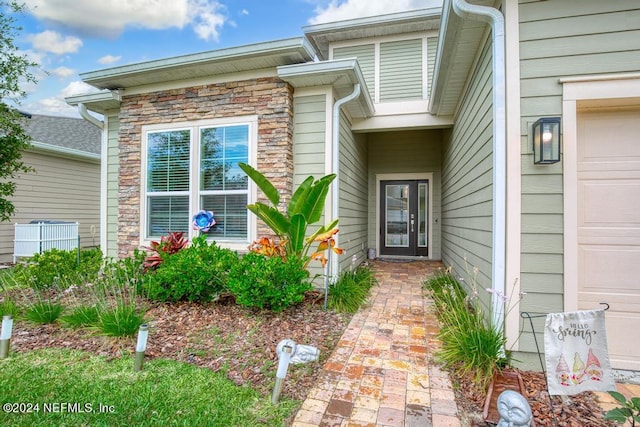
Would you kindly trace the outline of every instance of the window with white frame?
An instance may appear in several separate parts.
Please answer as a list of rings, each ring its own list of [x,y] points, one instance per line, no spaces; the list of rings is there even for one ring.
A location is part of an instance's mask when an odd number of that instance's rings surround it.
[[[219,124],[215,123],[200,123],[190,126],[150,127],[144,132],[145,138],[144,164],[145,170],[143,213],[145,239],[154,239],[173,231],[191,232],[191,219],[200,210],[213,211],[216,224],[207,234],[212,240],[245,243],[252,237],[247,208],[250,196],[248,178],[237,165],[241,162],[251,163],[252,143],[256,126],[253,122]]]

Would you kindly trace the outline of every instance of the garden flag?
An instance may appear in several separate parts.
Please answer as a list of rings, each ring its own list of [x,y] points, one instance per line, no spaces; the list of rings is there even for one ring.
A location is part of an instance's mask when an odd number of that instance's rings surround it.
[[[608,353],[606,335],[604,310],[584,311],[548,314],[546,318],[544,336],[547,382],[550,395],[571,395],[586,391],[616,391]]]

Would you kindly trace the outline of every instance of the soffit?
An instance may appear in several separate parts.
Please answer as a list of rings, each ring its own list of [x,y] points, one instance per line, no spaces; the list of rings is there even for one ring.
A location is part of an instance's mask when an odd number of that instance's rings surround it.
[[[379,16],[355,19],[323,24],[311,25],[303,28],[306,37],[313,46],[321,59],[326,60],[329,56],[329,44],[336,42],[361,39],[428,31],[438,29],[440,25],[440,18],[441,8],[422,9],[414,11],[397,13]]]
[[[304,38],[293,38],[243,46],[185,55],[89,72],[79,74],[83,81],[100,89],[107,89],[112,90],[140,86],[144,85],[190,79],[277,67],[282,65],[302,63],[312,60],[314,56],[312,48]]]
[[[461,19],[453,10],[450,0],[444,0],[442,15],[442,24],[440,28],[437,53],[430,102],[430,110],[434,115],[452,116],[455,112],[474,64],[477,54],[484,40],[483,36],[489,28],[488,24],[478,21]],[[492,6],[494,1],[488,0],[474,1],[473,4],[485,6]]]
[[[121,98],[118,91],[103,90],[95,93],[78,95],[65,98],[65,101],[72,106],[76,106],[80,104],[84,104],[89,109],[98,113],[103,114],[110,110],[118,109],[120,106]]]

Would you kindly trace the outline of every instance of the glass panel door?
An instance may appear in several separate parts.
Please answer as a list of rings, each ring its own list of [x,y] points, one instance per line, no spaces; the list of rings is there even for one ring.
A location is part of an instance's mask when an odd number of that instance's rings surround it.
[[[413,256],[428,256],[428,214],[429,208],[428,204],[429,198],[428,181],[406,180],[381,181],[380,226],[380,255]]]
[[[385,187],[386,208],[385,217],[385,231],[384,236],[385,246],[390,247],[409,247],[409,185],[405,184],[396,185],[390,184]]]
[[[418,246],[427,248],[428,244],[428,182],[420,182],[418,185],[418,217],[417,221],[418,225]]]

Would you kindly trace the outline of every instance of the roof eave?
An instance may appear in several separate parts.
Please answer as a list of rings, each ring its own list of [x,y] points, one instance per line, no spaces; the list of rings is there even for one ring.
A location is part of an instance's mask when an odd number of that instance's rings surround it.
[[[76,149],[65,147],[34,141],[30,142],[29,151],[38,152],[56,155],[60,157],[89,161],[93,163],[100,163],[101,155],[97,153],[93,153]]]
[[[357,108],[350,108],[352,115],[358,118],[364,118],[374,116],[375,108],[368,91],[365,80],[356,58],[328,61],[316,62],[278,67],[278,76],[296,88],[332,85],[338,96],[341,97],[348,95],[352,91],[355,84],[360,84],[361,88],[361,93],[357,100]]]
[[[310,25],[303,27],[303,32],[317,53],[319,58],[324,60],[328,59],[328,44],[326,40],[322,40],[325,36],[330,35],[334,41],[348,40],[358,38],[379,36],[380,31],[384,31],[386,35],[403,33],[407,25],[421,23],[425,25],[419,30],[423,31],[430,27],[437,30],[440,20],[441,8],[436,7],[403,12],[326,23]],[[366,32],[365,36],[353,34],[362,31]]]
[[[90,110],[98,113],[103,114],[107,111],[119,108],[121,100],[121,98],[119,91],[103,90],[99,92],[77,95],[71,96],[64,99],[70,106],[78,106],[79,104],[83,104]]]
[[[488,28],[487,24],[478,21],[464,20],[453,11],[452,0],[444,0],[442,10],[442,18],[438,38],[438,44],[432,82],[429,106],[430,113],[439,116],[450,116],[454,114],[459,100],[463,93],[465,84],[468,78],[478,50],[481,46],[483,39],[482,35]],[[490,5],[493,0],[478,0],[473,4],[484,5]]]
[[[257,65],[260,58],[271,58],[280,65],[303,62],[313,60],[315,53],[307,40],[302,37],[298,37],[222,49],[155,60],[88,72],[79,74],[83,81],[100,89],[117,89],[129,87],[126,82],[140,76],[170,72],[177,75],[179,71],[189,72],[192,76],[198,74],[193,72],[199,68],[208,69],[199,74],[206,75],[216,74],[216,67],[225,63],[238,62],[247,70],[261,68]]]

